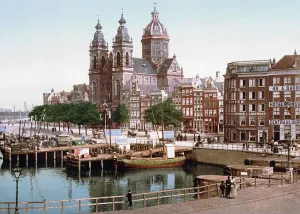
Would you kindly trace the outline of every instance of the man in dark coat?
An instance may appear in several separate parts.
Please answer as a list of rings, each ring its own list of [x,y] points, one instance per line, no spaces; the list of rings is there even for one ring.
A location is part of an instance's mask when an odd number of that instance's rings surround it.
[[[225,185],[223,180],[220,185],[221,194],[221,198],[222,197],[226,196],[224,195],[225,189]]]
[[[225,183],[226,189],[226,191],[225,196],[228,197],[229,197],[231,188],[231,180],[229,175]]]
[[[131,209],[132,205],[132,195],[131,190],[129,190],[126,196],[128,200],[129,204],[128,208],[129,206]]]

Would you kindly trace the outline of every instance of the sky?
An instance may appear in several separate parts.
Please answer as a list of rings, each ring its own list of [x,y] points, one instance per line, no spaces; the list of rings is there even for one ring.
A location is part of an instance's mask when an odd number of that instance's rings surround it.
[[[1,96],[0,103],[0,108],[24,110],[24,101],[29,109],[33,106],[43,104],[42,93],[49,93],[53,87],[55,92],[72,90],[74,84],[88,83],[89,55],[89,45],[93,38],[98,17],[103,28],[102,30],[111,50],[112,40],[116,35],[122,8],[129,34],[132,38],[134,47],[133,53],[134,57],[141,57],[141,41],[143,30],[151,20],[151,13],[154,7],[153,0],[116,0],[112,1],[104,0],[42,0],[0,0],[0,72],[1,76],[0,89]],[[215,76],[216,70],[224,74],[228,63],[233,61],[252,60],[279,59],[285,55],[293,54],[296,48],[300,54],[300,0],[253,0],[249,1],[241,0],[157,0],[157,6],[160,22],[167,28],[170,39],[169,48],[169,58],[176,54],[178,62],[183,68],[185,77],[193,77],[198,74],[202,77]]]

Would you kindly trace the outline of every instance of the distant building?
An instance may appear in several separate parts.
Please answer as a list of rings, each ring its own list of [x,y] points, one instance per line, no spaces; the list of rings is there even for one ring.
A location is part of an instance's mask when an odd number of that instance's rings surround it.
[[[89,101],[88,92],[89,94],[89,86],[84,83],[85,84],[81,84],[75,85],[73,86],[73,90],[71,92],[71,102],[73,103],[77,103],[85,101]]]

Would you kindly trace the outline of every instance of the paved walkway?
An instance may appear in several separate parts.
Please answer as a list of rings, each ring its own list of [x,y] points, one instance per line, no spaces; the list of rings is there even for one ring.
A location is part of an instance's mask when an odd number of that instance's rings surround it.
[[[171,204],[150,207],[131,210],[108,212],[112,214],[138,214],[142,213],[145,214],[149,213],[150,214],[199,214],[197,213],[206,214],[242,214],[240,213],[255,214],[261,213],[266,214],[298,214],[300,209],[300,180],[299,182],[289,185],[288,184],[269,187],[249,187],[238,192],[238,197],[234,199],[230,199],[218,197],[208,199],[192,201],[183,203]]]

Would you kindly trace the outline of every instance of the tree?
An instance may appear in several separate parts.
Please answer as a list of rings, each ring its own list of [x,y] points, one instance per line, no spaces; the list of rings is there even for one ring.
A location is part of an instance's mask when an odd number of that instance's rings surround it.
[[[112,114],[112,119],[114,122],[119,124],[119,125],[129,122],[129,113],[128,109],[125,104],[120,104],[117,108]]]
[[[167,126],[172,125],[175,127],[180,126],[180,122],[182,121],[182,115],[181,111],[176,109],[174,104],[173,103],[171,98],[170,98],[165,101],[151,107],[145,111],[145,118],[147,122],[150,122],[155,125],[160,125],[164,124],[164,126]]]

